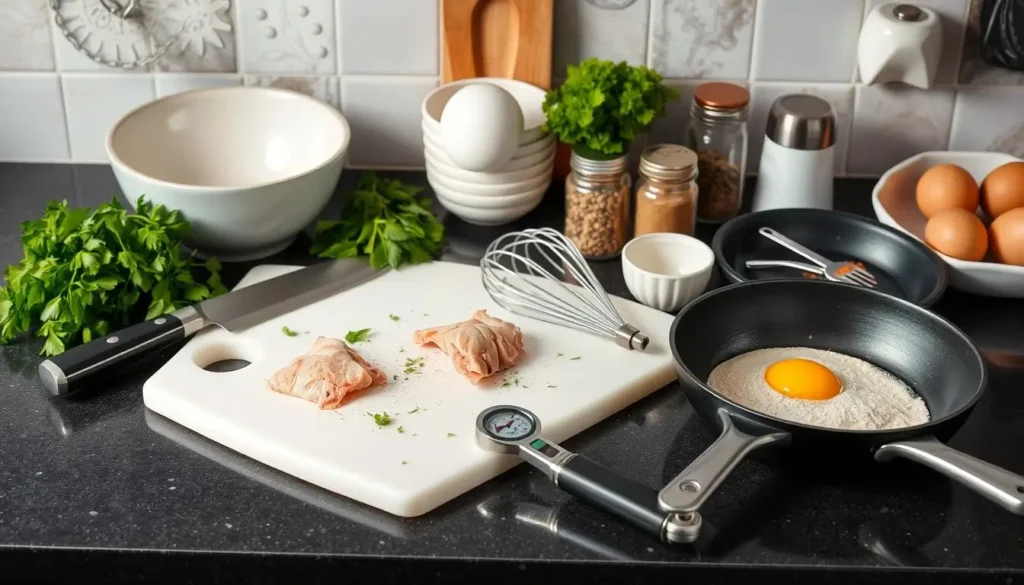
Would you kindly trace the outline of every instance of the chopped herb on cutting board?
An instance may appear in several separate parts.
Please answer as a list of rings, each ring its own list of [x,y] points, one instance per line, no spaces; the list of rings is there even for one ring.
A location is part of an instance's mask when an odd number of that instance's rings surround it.
[[[369,328],[359,330],[346,332],[345,341],[350,344],[353,344],[367,341],[372,330]]]

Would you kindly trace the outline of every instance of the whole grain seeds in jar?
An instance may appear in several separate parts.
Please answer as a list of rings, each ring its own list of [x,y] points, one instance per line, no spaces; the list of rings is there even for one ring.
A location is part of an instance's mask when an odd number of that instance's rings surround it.
[[[674,144],[660,144],[644,149],[639,165],[639,179],[636,191],[636,206],[634,228],[635,236],[667,232],[694,235],[698,189],[695,180],[697,176],[697,155],[689,148]]]
[[[627,155],[609,160],[593,160],[579,155],[574,151],[570,159],[571,171],[566,180],[566,201],[565,234],[580,250],[584,257],[591,259],[606,259],[618,255],[628,239],[630,212],[631,180],[627,170]]]
[[[745,88],[731,83],[713,82],[699,85],[695,90],[691,110],[691,118],[684,143],[695,151],[698,157],[698,172],[697,182],[700,193],[697,208],[697,221],[713,223],[721,223],[736,216],[741,209],[747,149],[747,135],[746,122],[748,113],[749,93]]]

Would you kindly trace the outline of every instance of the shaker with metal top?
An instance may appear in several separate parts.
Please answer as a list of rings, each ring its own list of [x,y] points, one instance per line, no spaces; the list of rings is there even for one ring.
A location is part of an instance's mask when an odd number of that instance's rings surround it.
[[[753,211],[782,208],[805,208],[832,209],[833,203],[832,187],[836,125],[834,110],[828,102],[815,96],[804,94],[790,94],[778,98],[770,108],[753,204]]]

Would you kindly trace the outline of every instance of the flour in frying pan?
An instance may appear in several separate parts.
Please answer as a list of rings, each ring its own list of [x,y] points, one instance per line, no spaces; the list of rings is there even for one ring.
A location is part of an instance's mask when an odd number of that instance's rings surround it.
[[[904,383],[889,373],[863,360],[839,353],[803,347],[790,347],[755,350],[735,357],[720,364],[712,371],[707,383],[715,391],[734,402],[761,413],[781,419],[813,426],[836,429],[861,430],[895,429],[923,424],[929,421],[929,412],[925,402]],[[765,370],[778,361],[795,358],[813,360],[829,368],[840,380],[843,388],[840,394],[828,400],[807,400],[788,397],[772,389],[765,380]]]

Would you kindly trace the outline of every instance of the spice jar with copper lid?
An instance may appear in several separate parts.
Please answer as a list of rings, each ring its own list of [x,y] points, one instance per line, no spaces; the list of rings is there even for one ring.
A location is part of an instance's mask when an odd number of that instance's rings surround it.
[[[696,182],[698,156],[689,148],[674,144],[660,144],[644,149],[639,165],[639,178],[636,191],[636,207],[634,229],[636,237],[647,234],[667,232],[694,235],[698,190]]]
[[[712,82],[699,85],[695,90],[690,112],[691,117],[684,144],[696,152],[698,169],[697,183],[700,191],[697,207],[697,221],[713,223],[721,223],[736,216],[741,209],[747,150],[747,132],[746,123],[748,114],[749,92],[739,85],[722,82]]]

